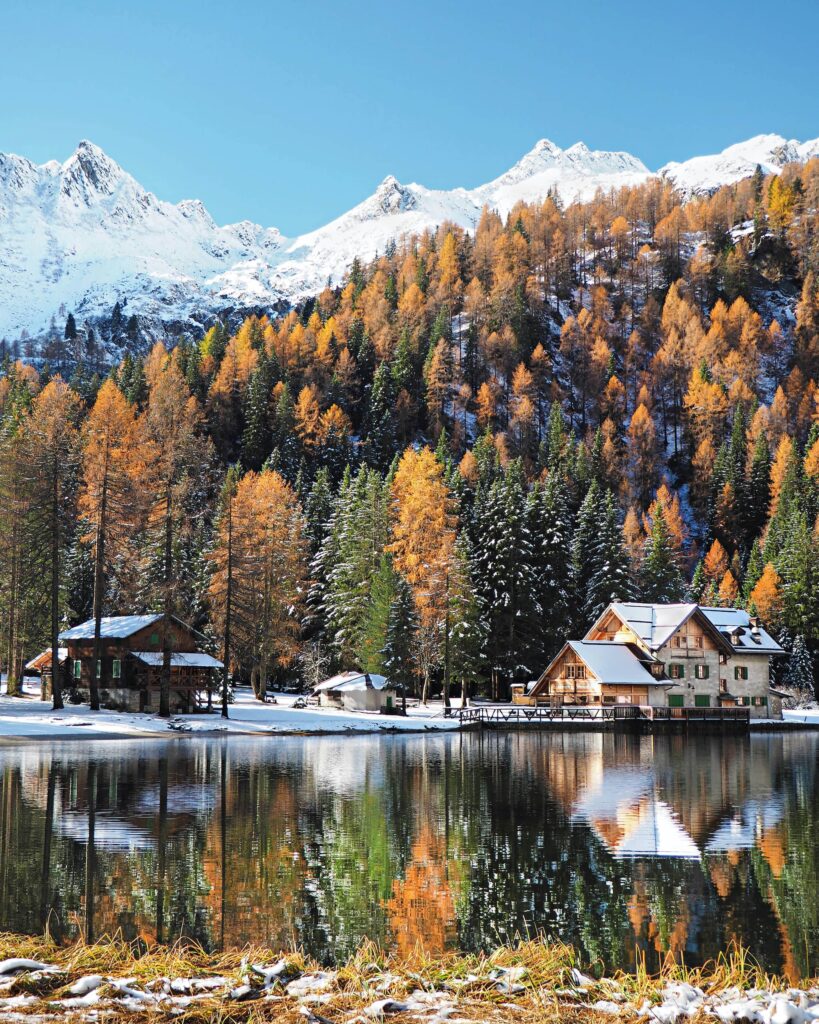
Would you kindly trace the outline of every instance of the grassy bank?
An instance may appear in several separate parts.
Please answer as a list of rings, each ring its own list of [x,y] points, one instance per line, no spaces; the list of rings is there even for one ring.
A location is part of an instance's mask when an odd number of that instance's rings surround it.
[[[500,949],[488,956],[447,955],[430,957],[419,951],[410,958],[396,958],[368,944],[338,970],[325,970],[297,952],[278,953],[259,947],[211,955],[192,945],[145,947],[114,940],[60,947],[45,939],[0,934],[0,1016],[76,1020],[173,1018],[189,1022],[277,1021],[321,1024],[384,1019],[436,1022],[495,1021],[611,1021],[616,1017],[656,1020],[668,1024],[683,1017],[716,1016],[726,1021],[743,1019],[743,1008],[778,1013],[777,1024],[802,1024],[819,1017],[819,989],[815,978],[798,991],[759,970],[742,951],[731,951],[717,962],[693,971],[671,964],[657,977],[642,973],[595,979],[579,970],[572,949],[531,941]]]

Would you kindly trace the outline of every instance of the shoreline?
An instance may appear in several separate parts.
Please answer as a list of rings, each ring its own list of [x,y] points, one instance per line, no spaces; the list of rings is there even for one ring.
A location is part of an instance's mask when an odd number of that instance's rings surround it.
[[[275,702],[258,702],[247,687],[237,688],[228,719],[222,719],[218,710],[160,719],[150,712],[93,711],[86,705],[68,705],[60,711],[53,711],[50,703],[39,700],[39,686],[35,691],[30,683],[21,697],[0,694],[0,747],[44,741],[161,739],[299,736],[402,735],[466,732],[482,728],[523,731],[528,730],[558,732],[602,732],[615,731],[603,724],[581,720],[483,725],[444,717],[442,703],[411,707],[406,716],[318,707],[295,708],[296,694],[275,693]],[[786,713],[785,720],[751,720],[748,733],[819,731],[819,710],[808,709]],[[703,730],[703,734],[718,735],[719,731]],[[689,734],[697,734],[700,730],[692,729]]]
[[[248,947],[213,954],[183,942],[167,946],[111,939],[57,946],[49,939],[3,934],[0,943],[0,1015],[32,1019],[71,1020],[133,1020],[134,1015],[181,1016],[187,1021],[301,1021],[336,1024],[382,1020],[391,1017],[439,1023],[446,1021],[556,1021],[568,1018],[595,1022],[648,1019],[673,1024],[701,1014],[726,1022],[771,1019],[791,1024],[819,1019],[819,977],[795,982],[764,973],[742,949],[727,949],[716,962],[690,969],[670,961],[658,975],[616,972],[600,978],[581,963],[571,947],[530,940],[502,946],[490,954],[426,953],[418,948],[397,955],[366,942],[350,959],[331,968],[306,958],[301,952]]]

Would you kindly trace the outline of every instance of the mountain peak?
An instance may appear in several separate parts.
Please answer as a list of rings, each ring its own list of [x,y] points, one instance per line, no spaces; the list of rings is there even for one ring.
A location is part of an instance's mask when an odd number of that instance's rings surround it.
[[[378,210],[385,214],[397,213],[403,210],[411,209],[416,201],[410,189],[403,185],[392,175],[387,175],[378,186],[372,198]]]
[[[111,195],[125,176],[125,172],[99,146],[88,140],[82,140],[73,154],[61,167],[61,192],[68,197],[81,200],[88,204],[94,194]]]

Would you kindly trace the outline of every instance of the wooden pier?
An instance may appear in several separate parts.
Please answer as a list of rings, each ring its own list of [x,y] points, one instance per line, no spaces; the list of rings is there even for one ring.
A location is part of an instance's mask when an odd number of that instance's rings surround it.
[[[456,718],[464,725],[495,728],[524,727],[610,729],[657,731],[710,727],[744,731],[750,727],[750,709],[745,707],[683,708],[656,707],[645,705],[620,705],[602,706],[574,705],[552,706],[545,705],[531,706],[516,704],[481,704],[463,708],[450,708],[444,712],[445,717]]]

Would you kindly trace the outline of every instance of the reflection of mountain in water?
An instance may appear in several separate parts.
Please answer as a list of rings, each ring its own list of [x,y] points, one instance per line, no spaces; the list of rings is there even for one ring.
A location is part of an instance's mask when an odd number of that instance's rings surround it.
[[[502,939],[539,932],[572,944],[612,966],[633,967],[640,953],[655,967],[668,951],[693,963],[715,956],[732,938],[747,944],[766,967],[795,974],[814,968],[819,943],[819,876],[817,768],[819,737],[808,735],[691,738],[590,734],[489,732],[455,736],[286,738],[240,741],[144,741],[96,745],[92,756],[77,743],[0,749],[0,928],[40,932],[47,921],[54,935],[115,932],[152,939],[187,934],[209,947],[260,942],[283,946],[298,943],[324,960],[345,956],[367,937],[410,951],[419,940],[431,949],[491,947]]]

